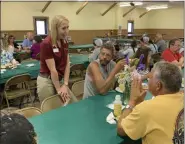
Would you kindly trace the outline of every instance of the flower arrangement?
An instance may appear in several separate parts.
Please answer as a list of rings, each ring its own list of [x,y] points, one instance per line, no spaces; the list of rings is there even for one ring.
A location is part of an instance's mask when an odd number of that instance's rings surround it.
[[[145,68],[141,63],[141,62],[144,57],[144,55],[140,57],[139,63],[136,71],[135,69],[133,72],[130,72],[129,69],[131,69],[130,64],[129,66],[129,62],[126,58],[127,65],[124,68],[124,70],[117,74],[116,77],[118,80],[119,88],[121,92],[122,90],[123,94],[122,100],[125,105],[127,105],[129,101],[130,97],[131,89],[131,84],[133,76],[137,76],[137,77],[141,78],[141,75],[137,72],[144,69]]]

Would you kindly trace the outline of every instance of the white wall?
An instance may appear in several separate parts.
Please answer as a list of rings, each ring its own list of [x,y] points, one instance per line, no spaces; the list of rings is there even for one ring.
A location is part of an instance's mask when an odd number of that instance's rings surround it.
[[[133,10],[133,11],[129,13],[124,17],[123,18],[123,14],[124,14],[130,10],[132,8],[128,7],[124,7],[120,8],[118,6],[117,13],[117,20],[116,24],[118,25],[122,25],[123,29],[127,29],[127,21],[130,20],[134,20],[134,28],[137,29],[143,29],[147,28],[147,19],[148,19],[147,14],[145,18],[144,16],[143,19],[140,19],[139,17],[144,11],[145,13],[145,9],[137,8]]]
[[[114,8],[110,11],[104,16],[100,16],[100,12],[104,12],[112,3],[108,3],[100,4],[96,2],[89,2],[87,6],[77,15],[76,16],[76,12],[83,3],[81,2],[52,2],[49,6],[44,13],[41,13],[41,10],[44,6],[46,2],[2,2],[2,9],[1,26],[2,30],[32,30],[33,28],[33,16],[49,16],[50,20],[51,20],[54,15],[61,15],[59,14],[66,16],[70,21],[70,29],[76,30],[80,30],[103,29],[114,29],[115,27],[116,15],[116,8]]]
[[[108,12],[104,17],[99,14],[103,12],[113,3],[111,2],[104,3],[100,2],[89,2],[87,6],[81,11],[79,15],[76,14],[77,9],[81,6],[83,2],[52,2],[44,13],[41,12],[41,10],[47,2],[1,2],[1,30],[33,30],[33,16],[49,16],[50,21],[54,15],[63,15],[69,18],[70,22],[70,30],[94,30],[117,29],[120,24],[122,25],[123,29],[127,29],[127,20],[131,19],[135,21],[135,29],[149,29],[147,28],[154,29],[184,29],[183,24],[184,15],[183,12],[183,7],[173,8],[168,9],[164,10],[160,10],[152,11],[147,14],[141,18],[138,16],[143,13],[145,9],[138,8],[134,10],[125,17],[124,18],[121,16],[131,8],[121,8],[116,6]]]
[[[147,14],[148,16],[148,28],[153,29],[184,29],[184,9],[183,7],[179,7],[177,8],[172,8],[160,10],[151,11]]]

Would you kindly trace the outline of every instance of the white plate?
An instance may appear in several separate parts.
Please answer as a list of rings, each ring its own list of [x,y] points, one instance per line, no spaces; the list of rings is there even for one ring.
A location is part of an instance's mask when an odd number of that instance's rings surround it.
[[[181,84],[181,87],[184,88],[184,84]]]
[[[123,91],[118,87],[117,86],[115,90],[120,93],[123,93]]]

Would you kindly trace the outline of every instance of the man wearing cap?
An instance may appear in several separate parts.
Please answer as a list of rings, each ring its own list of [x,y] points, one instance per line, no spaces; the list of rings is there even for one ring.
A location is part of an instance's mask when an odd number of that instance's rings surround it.
[[[101,39],[97,39],[97,41],[96,39],[94,43],[95,47],[95,48],[93,52],[89,57],[89,61],[91,62],[97,59],[98,59],[98,57],[100,53],[100,49],[103,44],[103,41]]]

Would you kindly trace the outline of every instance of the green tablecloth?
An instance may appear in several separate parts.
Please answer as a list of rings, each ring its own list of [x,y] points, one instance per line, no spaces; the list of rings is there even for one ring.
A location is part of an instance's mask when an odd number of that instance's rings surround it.
[[[93,48],[95,46],[92,44],[85,44],[83,45],[69,45],[69,49],[86,49]]]
[[[15,40],[16,43],[22,43],[24,41],[22,40]]]
[[[38,143],[41,144],[118,144],[124,140],[117,135],[116,130],[116,125],[112,125],[106,122],[106,118],[111,111],[113,111],[105,106],[113,102],[117,93],[115,92],[110,92],[105,96],[94,96],[88,99],[83,100],[77,103],[74,103],[67,106],[56,109],[38,116],[33,117],[29,119],[33,125],[38,136]],[[152,95],[148,94],[146,99],[150,99]]]
[[[14,76],[27,73],[30,74],[32,79],[37,78],[38,74],[39,74],[40,66],[40,62],[38,61],[34,61],[32,62],[25,62],[20,64],[22,65],[18,65],[16,69],[7,69],[4,73],[0,75],[0,84],[1,84],[5,83],[8,79]],[[80,54],[76,55],[70,54],[70,57],[71,65],[76,64],[84,64],[86,68],[87,67],[89,63],[88,59],[88,55],[84,55]],[[35,65],[32,67],[28,67],[25,65],[32,63]]]
[[[78,64],[84,64],[87,68],[87,66],[89,63],[89,57],[88,59],[89,55],[79,54],[68,54],[70,55],[70,59],[71,65]]]
[[[1,84],[5,83],[8,79],[14,76],[22,74],[26,74],[26,73],[30,74],[32,79],[37,77],[39,72],[40,66],[40,65],[39,61],[34,61],[32,62],[25,62],[20,64],[22,65],[18,65],[17,68],[13,69],[7,69],[4,73],[0,75],[0,84]],[[29,64],[32,63],[35,65],[33,67],[29,67],[25,65]]]

